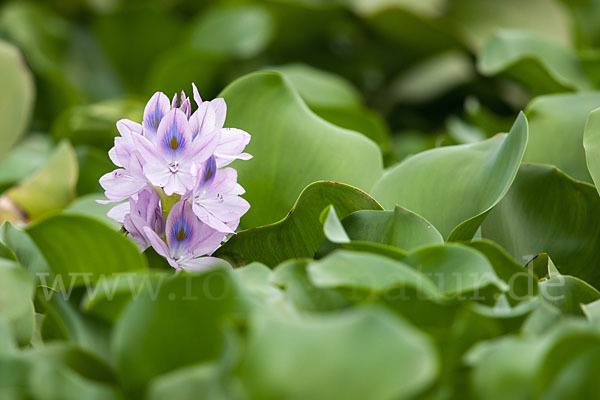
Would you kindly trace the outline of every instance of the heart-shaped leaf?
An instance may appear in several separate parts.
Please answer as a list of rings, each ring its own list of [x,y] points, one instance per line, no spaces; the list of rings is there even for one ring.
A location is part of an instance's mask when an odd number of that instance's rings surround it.
[[[289,82],[280,74],[273,72],[259,72],[241,78],[229,85],[220,95],[227,103],[228,108],[226,126],[242,129],[253,135],[246,151],[254,156],[252,160],[233,163],[239,174],[239,182],[247,191],[245,198],[253,205],[242,221],[242,227],[258,226],[276,221],[288,211],[303,188],[312,182],[323,180],[343,182],[365,190],[369,189],[382,173],[381,153],[374,143],[360,134],[331,125],[311,112]]]

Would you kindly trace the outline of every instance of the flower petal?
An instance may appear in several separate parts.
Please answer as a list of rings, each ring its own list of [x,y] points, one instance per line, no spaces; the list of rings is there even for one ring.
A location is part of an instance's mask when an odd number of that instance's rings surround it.
[[[177,160],[180,155],[184,153],[192,141],[192,136],[186,115],[180,109],[172,109],[162,119],[157,132],[157,148],[158,152],[171,162]]]
[[[190,272],[197,272],[209,270],[215,267],[225,265],[229,266],[229,268],[234,268],[228,262],[222,259],[214,257],[201,257],[183,261],[179,263],[180,267],[184,270]]]
[[[157,131],[161,121],[170,108],[169,100],[165,94],[161,92],[156,92],[149,100],[144,110],[143,119],[143,135],[153,141],[157,134]]]

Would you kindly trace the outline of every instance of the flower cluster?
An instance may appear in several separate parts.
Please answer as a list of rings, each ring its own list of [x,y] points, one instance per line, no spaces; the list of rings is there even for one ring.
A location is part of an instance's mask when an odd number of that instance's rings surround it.
[[[213,254],[227,235],[235,231],[242,215],[246,213],[250,206],[240,195],[245,191],[237,182],[237,173],[235,169],[226,166],[236,159],[246,160],[252,157],[243,151],[251,136],[241,129],[223,128],[226,115],[225,99],[220,98],[204,102],[193,84],[193,98],[198,107],[193,113],[190,99],[182,92],[179,98],[176,93],[172,103],[162,91],[155,93],[145,107],[142,124],[125,119],[116,122],[120,136],[115,138],[115,145],[109,152],[109,157],[118,168],[99,179],[107,198],[101,203],[124,202],[110,209],[108,216],[123,224],[126,231],[142,250],[151,246],[176,269],[198,269],[207,264],[208,258],[200,256]]]

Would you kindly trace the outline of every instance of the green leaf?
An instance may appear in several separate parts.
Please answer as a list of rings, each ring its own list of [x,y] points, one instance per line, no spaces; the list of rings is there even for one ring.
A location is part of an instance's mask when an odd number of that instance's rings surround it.
[[[267,47],[272,37],[274,29],[274,22],[269,12],[262,5],[242,5],[231,7],[215,8],[201,14],[197,21],[193,22],[189,36],[189,45],[198,50],[215,54],[244,58],[254,57]]]
[[[124,384],[134,393],[139,393],[150,379],[178,368],[198,363],[211,361],[219,357],[223,352],[224,335],[222,327],[224,316],[233,311],[235,293],[231,275],[227,268],[218,268],[201,274],[180,274],[162,285],[159,292],[154,294],[146,292],[138,299],[130,303],[117,322],[113,332],[112,350]]]
[[[369,138],[382,147],[383,150],[387,150],[389,145],[389,133],[384,120],[380,115],[373,111],[364,107],[361,95],[352,84],[341,77],[332,73],[324,71],[302,64],[289,64],[270,68],[269,70],[278,72],[284,75],[297,91],[309,108],[320,117],[340,127],[361,133]]]
[[[441,300],[441,294],[435,283],[407,264],[375,254],[339,250],[318,261],[312,262],[307,268],[309,278],[314,285],[321,288],[341,288],[364,291],[371,294],[382,294],[392,289],[403,287],[410,288],[421,293],[424,299],[435,300]],[[354,300],[362,301],[362,295]]]
[[[0,228],[0,241],[13,251],[17,258],[18,262],[30,272],[37,284],[42,276],[50,271],[48,264],[44,258],[40,251],[27,233],[6,221]]]
[[[196,366],[185,367],[159,377],[153,380],[148,390],[148,394],[146,398],[150,400],[162,400],[166,398],[172,398],[180,400],[194,400],[200,398],[207,398],[218,400],[226,400],[231,398],[219,385],[219,375],[218,366],[214,363],[209,363]]]
[[[508,253],[494,242],[487,240],[478,240],[468,243],[464,243],[468,246],[475,249],[484,255],[492,265],[497,276],[508,285],[507,298],[510,304],[514,305],[521,301],[527,300],[538,294],[538,285],[536,276],[530,271],[512,259]]]
[[[72,146],[66,141],[60,143],[46,162],[17,186],[7,191],[6,196],[26,212],[27,216],[31,219],[37,219],[51,212],[64,208],[75,197],[75,187],[78,175],[78,169],[77,160]]]
[[[475,50],[479,49],[501,28],[517,29],[544,37],[566,46],[570,46],[572,42],[572,21],[567,10],[555,1],[545,0],[532,0],[525,2],[518,0],[505,0],[501,2],[493,0],[462,0],[447,2],[446,14],[449,21],[457,27],[468,44]]]
[[[234,168],[238,170],[240,183],[247,191],[245,197],[253,206],[242,220],[242,226],[251,227],[273,222],[285,215],[302,189],[313,181],[326,180],[343,182],[367,191],[381,174],[382,163],[380,151],[374,143],[360,134],[333,126],[312,113],[291,85],[282,75],[272,72],[259,72],[240,78],[225,89],[220,96],[226,100],[228,109],[226,126],[243,129],[251,134],[252,138],[246,150],[255,157],[251,160],[233,163]]]
[[[439,148],[423,152],[408,158],[399,164],[389,169],[375,185],[370,193],[388,209],[392,209],[396,204],[402,206],[420,215],[432,223],[444,237],[450,240],[471,239],[488,212],[499,202],[509,189],[516,174],[526,146],[528,131],[526,117],[521,112],[508,135],[498,135],[490,139],[472,144]]]
[[[444,242],[442,236],[430,223],[420,216],[400,206],[396,206],[393,211],[381,211],[361,210],[350,214],[343,219],[342,224],[350,239],[378,243],[393,246],[406,251],[410,251],[418,247],[431,244],[441,244]]]
[[[115,231],[104,223],[89,217],[74,215],[55,215],[44,219],[35,224],[28,227],[26,231],[33,240],[47,261],[52,272],[51,276],[47,277],[49,286],[54,287],[61,284],[78,286],[96,282],[103,276],[109,276],[116,273],[128,272],[147,269],[146,259],[139,251],[136,244],[119,232]]]
[[[73,107],[63,112],[54,122],[51,133],[55,139],[67,139],[75,145],[90,145],[101,149],[107,151],[114,145],[114,137],[118,135],[116,124],[117,121],[124,118],[136,121],[140,121],[143,114],[143,104],[137,101],[124,99],[117,99],[115,100],[107,100],[92,104]]]
[[[150,270],[139,272],[125,273],[99,279],[91,290],[87,291],[81,302],[81,309],[88,313],[111,323],[116,321],[131,300],[137,300],[143,293],[147,292],[152,295],[157,293],[160,289],[165,279],[169,278],[170,274],[160,271]]]
[[[393,96],[394,100],[404,103],[413,104],[423,103],[434,100],[440,97],[453,89],[470,81],[474,78],[475,72],[472,61],[468,55],[463,52],[455,51],[448,51],[441,54],[437,54],[422,61],[401,74],[394,82],[392,88]]]
[[[409,253],[402,261],[423,274],[436,284],[441,293],[447,296],[455,296],[465,293],[474,292],[474,297],[480,297],[479,290],[491,285],[503,290],[506,286],[497,276],[491,264],[485,256],[479,252],[464,245],[450,243],[443,245],[432,245],[419,248]]]
[[[589,173],[597,189],[600,193],[600,119],[600,108],[591,112],[587,118],[583,138],[583,144],[585,151],[585,157]],[[600,106],[600,98],[598,98],[598,103],[595,104]]]
[[[46,135],[41,135],[35,134],[27,137],[22,141],[3,158],[0,163],[0,192],[16,184],[24,179],[45,163],[52,152],[52,143]]]
[[[79,197],[72,202],[63,210],[63,214],[74,215],[80,215],[92,217],[105,223],[115,230],[121,230],[121,224],[112,219],[107,216],[107,212],[115,206],[115,204],[101,204],[96,201],[99,200],[107,200],[103,193],[91,193],[86,195]]]
[[[560,272],[565,275],[571,275],[582,279],[596,288],[600,288],[600,269],[590,267],[600,262],[600,255],[595,249],[597,239],[600,235],[600,220],[597,211],[600,207],[600,199],[596,190],[592,185],[574,180],[556,168],[548,166],[524,164],[508,194],[492,211],[482,226],[482,237],[491,239],[507,250],[514,259],[526,262],[538,254],[544,252],[551,256]]]
[[[0,259],[0,317],[7,321],[11,328],[12,333],[19,344],[27,344],[31,339],[33,331],[34,321],[34,310],[32,301],[33,295],[33,282],[26,270],[22,268],[12,261],[4,259]]]
[[[33,107],[34,95],[34,84],[32,75],[26,65],[22,56],[16,47],[4,41],[0,40],[0,74],[3,78],[3,85],[0,97],[0,115],[2,119],[2,123],[0,126],[0,141],[2,145],[0,148],[0,159],[6,154],[24,132],[28,126]]]
[[[250,319],[250,334],[246,357],[242,366],[243,376],[252,398],[355,399],[373,399],[406,398],[417,394],[427,387],[437,375],[438,367],[437,355],[427,336],[384,309],[371,307],[351,310],[327,316],[315,316],[293,319],[275,315],[257,315]],[[298,371],[302,371],[302,380],[298,376]]]
[[[582,329],[569,334],[565,334],[553,343],[551,348],[546,353],[544,359],[535,379],[537,391],[536,397],[555,400],[570,398],[590,398],[597,395],[596,385],[600,371],[598,366],[600,361],[600,338],[597,332],[592,332]]]
[[[311,260],[303,259],[301,260],[289,260],[282,263],[275,268],[273,272],[273,282],[283,288],[285,299],[299,310],[312,312],[317,311],[328,311],[340,309],[350,305],[344,296],[335,290],[317,287],[309,278],[307,268]]]
[[[528,399],[535,398],[534,393],[535,371],[543,356],[544,346],[540,341],[528,340],[509,336],[490,343],[485,342],[471,350],[467,356],[467,360],[471,358],[469,362],[473,367],[471,382],[475,395],[479,398],[492,400],[513,399]]]
[[[492,76],[504,73],[520,81],[535,93],[545,93],[572,90],[588,90],[592,88],[579,60],[573,52],[545,38],[518,31],[503,30],[495,34],[484,46],[478,57],[478,69],[483,75]]]
[[[259,263],[253,263],[242,268],[238,268],[234,270],[234,276],[239,283],[240,296],[244,315],[250,309],[266,307],[277,304],[281,305],[283,302],[283,292],[274,284],[274,273],[271,269],[264,265]]]
[[[575,179],[591,182],[590,174],[585,162],[584,146],[589,148],[594,140],[589,138],[593,133],[584,133],[586,125],[586,119],[591,111],[600,106],[600,92],[588,92],[584,93],[551,95],[536,98],[529,105],[526,112],[530,125],[530,133],[529,140],[523,161],[529,162],[554,165]],[[587,156],[590,163],[591,154]],[[594,128],[590,127],[587,131]]]
[[[92,353],[106,361],[109,361],[109,345],[110,329],[109,325],[100,320],[82,313],[79,309],[79,300],[81,296],[81,292],[70,286],[54,290],[46,286],[43,281],[36,293],[36,307],[44,314],[40,328],[40,336],[44,342],[55,341],[65,341],[76,345]]]
[[[362,105],[361,95],[352,84],[336,74],[320,70],[304,64],[289,64],[268,69],[278,72],[285,76],[293,86],[304,101],[312,110],[324,108],[337,108],[358,110]]]
[[[547,280],[540,282],[540,293],[544,299],[564,313],[584,316],[582,306],[600,299],[600,292],[582,280],[572,276],[558,275]]]
[[[258,261],[272,267],[283,261],[292,258],[312,257],[325,239],[320,218],[321,211],[328,205],[333,204],[340,215],[345,216],[351,212],[363,209],[381,209],[378,203],[367,194],[353,187],[344,184],[332,182],[315,182],[306,187],[302,192],[292,209],[284,219],[274,224],[253,228],[240,232],[232,237],[216,252],[216,256],[225,256],[231,258],[238,264],[248,263]]]

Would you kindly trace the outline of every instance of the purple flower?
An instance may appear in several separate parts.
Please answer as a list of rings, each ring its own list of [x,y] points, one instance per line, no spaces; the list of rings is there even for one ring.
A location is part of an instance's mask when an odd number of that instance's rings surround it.
[[[202,222],[219,231],[226,233],[233,233],[238,224],[241,217],[247,212],[250,207],[249,203],[239,196],[245,192],[243,188],[237,183],[237,171],[232,168],[217,169],[215,157],[211,157],[205,164],[203,168],[196,172],[199,176],[198,184],[194,189],[190,198],[191,200],[193,212]]]
[[[165,257],[171,266],[177,269],[196,270],[205,266],[205,260],[197,258],[200,256],[213,253],[225,238],[225,234],[215,230],[201,221],[193,212],[190,204],[186,200],[181,200],[173,206],[167,218],[165,230],[166,242],[162,240],[156,232],[148,226],[143,228],[150,243],[157,253]]]
[[[218,143],[219,136],[215,135],[208,140],[194,140],[186,116],[181,110],[174,108],[169,111],[160,122],[156,136],[156,144],[141,136],[137,137],[140,145],[139,150],[144,161],[143,172],[151,184],[163,188],[167,197],[175,193],[182,195],[193,188],[195,182],[191,171],[195,163],[201,163],[207,160],[213,153]]]
[[[160,203],[160,198],[154,189],[147,187],[139,193],[136,200],[130,198],[128,203],[123,203],[128,205],[128,212],[123,218],[123,225],[125,229],[131,237],[140,247],[142,252],[151,245],[144,230],[145,227],[148,227],[154,232],[159,235],[164,235],[165,223],[163,218]]]
[[[192,112],[192,104],[184,92],[175,95],[171,103],[165,94],[158,92],[153,95],[145,107],[141,124],[125,119],[116,122],[119,134],[108,154],[111,160],[118,168],[99,179],[108,200],[98,201],[102,203],[122,202],[109,211],[108,216],[120,222],[131,237],[144,251],[150,244],[160,254],[167,258],[172,266],[178,269],[194,269],[203,268],[212,263],[202,256],[212,253],[225,238],[226,234],[233,233],[250,206],[240,195],[245,191],[237,182],[237,172],[231,168],[222,168],[237,159],[246,160],[252,157],[243,151],[251,136],[240,129],[224,128],[227,110],[224,98],[204,102],[193,84],[193,98],[198,108]],[[162,215],[167,215],[166,223]]]

